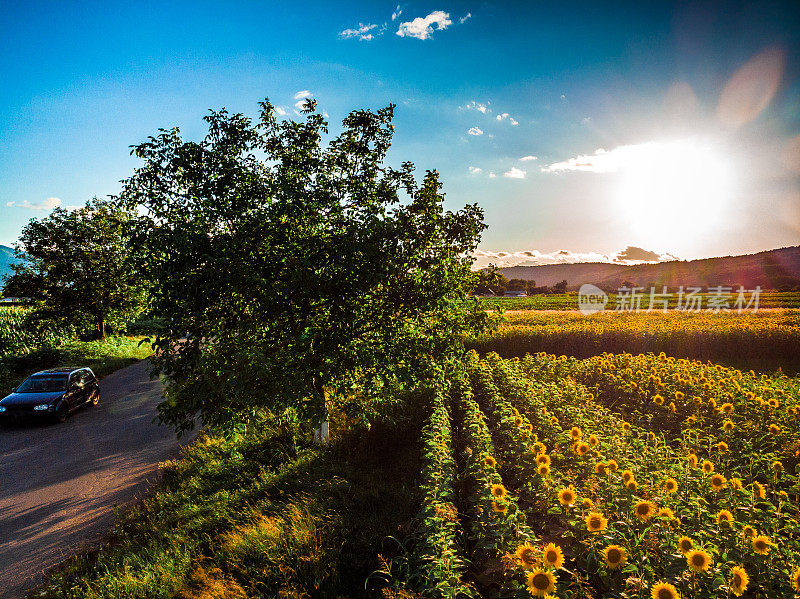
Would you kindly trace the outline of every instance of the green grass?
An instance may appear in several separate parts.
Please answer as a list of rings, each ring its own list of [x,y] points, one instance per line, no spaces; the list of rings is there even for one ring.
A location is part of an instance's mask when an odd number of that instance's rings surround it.
[[[32,373],[43,369],[61,366],[89,366],[100,378],[147,357],[152,351],[148,344],[140,344],[142,337],[111,337],[103,341],[91,341],[87,342],[75,341],[64,343],[57,347],[41,349],[22,354],[5,357],[0,363],[0,389],[6,389],[17,385]]]
[[[161,598],[319,597],[324,598],[375,596],[377,588],[391,585],[403,576],[406,560],[402,545],[391,538],[404,536],[419,504],[415,482],[419,466],[417,441],[421,424],[417,417],[400,419],[400,425],[378,424],[336,439],[328,448],[308,444],[309,433],[290,426],[265,423],[257,431],[233,441],[204,434],[179,459],[166,464],[160,485],[138,507],[118,515],[118,521],[99,549],[73,557],[31,597],[88,599]]]

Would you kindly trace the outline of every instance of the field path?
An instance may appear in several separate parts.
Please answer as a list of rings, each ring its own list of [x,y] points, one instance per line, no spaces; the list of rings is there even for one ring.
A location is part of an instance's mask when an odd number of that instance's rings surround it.
[[[159,462],[177,456],[180,445],[191,440],[185,437],[178,443],[174,431],[153,421],[162,393],[161,381],[149,379],[144,361],[115,372],[101,380],[101,403],[97,406],[84,408],[73,414],[64,424],[27,426],[0,430],[0,598],[17,599],[41,580],[43,574],[83,547],[95,543],[113,521],[113,508],[130,503],[144,492],[157,473]]]

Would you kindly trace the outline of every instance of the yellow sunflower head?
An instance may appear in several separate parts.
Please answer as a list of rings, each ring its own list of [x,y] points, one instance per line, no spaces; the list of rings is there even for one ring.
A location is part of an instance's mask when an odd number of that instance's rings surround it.
[[[714,491],[719,491],[724,489],[727,485],[727,479],[723,475],[718,473],[713,473],[709,479],[710,485]]]
[[[494,513],[506,514],[508,510],[507,503],[503,502],[492,501],[492,509]]]
[[[630,431],[631,426],[629,423],[625,422],[623,422],[622,427],[623,431]]]
[[[670,494],[677,492],[678,484],[676,480],[672,478],[670,478],[665,481],[664,486],[665,491]]]
[[[595,465],[594,470],[595,474],[603,474],[605,473],[607,468],[607,464],[604,462],[597,462]]]
[[[589,436],[589,444],[593,447],[599,445],[599,438],[595,435],[594,434]]]
[[[717,448],[719,453],[724,453],[728,452],[729,448],[727,443],[723,441],[722,441],[717,444]]]
[[[543,453],[547,452],[546,451],[546,447],[543,443],[539,442],[535,442],[531,447],[531,451],[536,454]]]
[[[766,490],[764,486],[758,482],[754,480],[753,487],[754,496],[759,499],[766,499]]]
[[[774,461],[772,464],[772,469],[777,473],[779,473],[783,471],[783,466],[782,462],[778,461]]]
[[[657,516],[665,518],[669,520],[676,520],[674,513],[672,509],[667,507],[663,507],[658,510]]]
[[[770,539],[764,535],[759,535],[752,539],[752,547],[755,552],[761,555],[766,555],[769,553],[771,545]]]
[[[709,474],[713,472],[714,470],[714,464],[708,460],[704,460],[702,464],[702,469],[705,474]]]
[[[689,462],[689,464],[693,467],[697,467],[698,463],[698,458],[696,454],[692,453],[690,454],[689,454],[687,458]]]
[[[769,432],[772,434],[777,434],[781,432],[781,428],[779,425],[775,424],[771,424],[769,428]]]
[[[502,484],[492,484],[490,489],[492,497],[496,499],[501,499],[505,498],[507,494],[507,490],[505,488]]]
[[[555,590],[556,578],[554,574],[546,570],[540,569],[535,569],[527,575],[526,584],[528,590],[531,595],[537,597],[544,597]]]
[[[589,445],[583,442],[578,442],[576,445],[576,453],[577,453],[582,456],[587,454],[588,453],[590,449]]]
[[[654,404],[661,406],[664,402],[664,398],[660,395],[655,395],[652,400]]]
[[[550,419],[550,424],[554,426],[557,425],[558,425],[559,421],[558,420],[555,416],[552,416]]]
[[[695,405],[700,405],[702,402],[702,398],[699,396],[694,396],[692,400]]]
[[[551,470],[549,465],[545,464],[540,464],[537,469],[538,474],[542,476],[547,476],[549,475]]]
[[[742,595],[746,591],[749,581],[749,577],[743,567],[739,566],[734,566],[730,572],[730,589],[737,597]]]
[[[603,554],[606,565],[609,569],[617,569],[625,565],[627,561],[627,552],[625,548],[617,545],[610,545],[604,549]]]
[[[651,599],[680,599],[680,595],[678,593],[676,588],[672,584],[664,582],[658,582],[652,587],[651,594]]]
[[[569,506],[575,503],[577,496],[575,489],[571,486],[559,489],[558,494],[558,499],[561,504],[565,506]]]
[[[551,463],[551,459],[549,455],[545,454],[538,454],[536,457],[536,461],[537,465],[543,465],[541,464],[548,465],[548,467]]]
[[[485,466],[490,467],[495,467],[497,463],[494,457],[488,455],[484,457],[483,462]]]
[[[681,401],[684,399],[685,395],[683,392],[679,391],[678,390],[675,394],[675,396],[676,400]]]
[[[614,472],[618,469],[618,465],[616,461],[614,460],[609,460],[606,464],[608,470],[612,472]]]
[[[756,531],[751,525],[747,525],[743,527],[743,532],[746,537],[751,538],[755,536],[756,535]]]
[[[515,424],[517,427],[521,427],[522,426],[524,422],[522,418],[520,416],[516,416],[515,419]]]
[[[726,431],[732,431],[734,427],[734,423],[730,420],[725,420],[723,424],[723,429]]]
[[[718,524],[723,525],[730,525],[733,521],[733,516],[731,512],[723,509],[717,515],[716,519]]]
[[[592,512],[585,517],[586,527],[588,531],[594,533],[604,531],[607,527],[607,519],[599,512]]]
[[[710,556],[706,551],[698,549],[693,549],[686,553],[687,566],[695,572],[702,572],[706,570],[710,567],[712,560]]]
[[[594,507],[594,503],[591,499],[587,498],[583,498],[581,501],[581,505],[583,509],[590,509]]]
[[[625,484],[626,483],[634,478],[634,475],[632,471],[628,470],[623,470],[622,475],[621,473],[622,480]]]
[[[631,479],[626,483],[625,484],[626,488],[631,491],[635,491],[637,489],[638,485],[637,481],[635,479]]]
[[[730,403],[726,403],[728,402],[722,404],[720,408],[723,413],[727,414],[731,414],[734,410],[734,406]]]
[[[577,427],[572,427],[570,431],[570,437],[575,440],[577,440],[581,438],[582,434],[582,432],[580,428],[576,426]]]
[[[800,592],[800,568],[798,568],[791,574],[791,580],[793,588],[798,592]]]
[[[639,520],[645,522],[649,520],[653,515],[656,512],[657,508],[652,502],[648,501],[640,501],[634,505],[634,513]]]
[[[538,553],[536,548],[529,543],[525,542],[516,549],[515,554],[514,554],[522,568],[530,569],[534,567],[538,560]]]
[[[525,431],[530,434],[533,430],[533,426],[529,423],[525,425]]]
[[[552,568],[558,569],[562,567],[564,562],[564,556],[561,548],[553,543],[549,543],[542,549],[542,561],[544,565],[554,567]]]
[[[685,554],[692,550],[694,546],[694,541],[690,538],[686,536],[682,536],[678,541],[678,547],[681,552]]]

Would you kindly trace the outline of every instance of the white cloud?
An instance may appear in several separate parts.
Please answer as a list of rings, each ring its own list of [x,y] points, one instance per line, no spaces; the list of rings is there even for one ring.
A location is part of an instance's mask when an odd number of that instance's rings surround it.
[[[584,125],[589,125],[591,122],[591,117],[587,117],[589,116],[582,118],[581,123]]]
[[[462,24],[472,17],[471,13],[469,11],[467,14],[459,19],[459,23]]]
[[[61,206],[61,199],[56,197],[51,197],[41,202],[35,203],[31,203],[27,200],[19,203],[12,201],[6,203],[6,207],[17,207],[37,211],[49,211]],[[67,208],[73,208],[72,206]]]
[[[494,172],[490,172],[489,174],[489,178],[496,178],[496,174]]]
[[[675,141],[677,142],[649,142],[637,144],[619,146],[609,151],[602,148],[597,149],[593,154],[581,155],[559,162],[553,163],[540,169],[544,172],[556,173],[566,171],[580,171],[600,173],[610,173],[641,164],[647,164],[663,160],[684,151],[686,147],[685,142]]]
[[[515,167],[513,167],[504,173],[504,177],[518,179],[524,179],[526,175],[526,171],[520,169]]]
[[[496,116],[496,118],[498,121],[502,121],[504,118],[508,118],[510,114],[506,113],[501,113]]]
[[[359,23],[359,27],[356,29],[346,29],[339,33],[339,38],[348,39],[356,38],[361,41],[368,41],[373,39],[374,35],[371,31],[379,26],[376,24],[367,24]]]
[[[534,161],[538,159],[538,157],[533,155],[528,155],[522,157],[517,160],[522,161]]]
[[[483,134],[482,130],[476,126],[469,128],[468,133],[470,135],[479,136]]]
[[[629,247],[619,252],[607,254],[596,252],[574,252],[567,250],[559,250],[551,252],[543,252],[535,249],[530,250],[507,252],[502,251],[497,252],[477,250],[473,254],[476,260],[472,268],[484,268],[490,264],[500,267],[508,267],[520,265],[531,266],[554,264],[592,263],[609,263],[625,265],[636,264],[647,262],[676,260],[676,257],[668,253],[659,254],[638,248]],[[634,256],[648,259],[628,259]]]
[[[301,111],[305,108],[306,102],[306,100],[302,99],[304,100],[300,100],[294,104],[296,111]]]
[[[441,11],[434,11],[425,17],[417,17],[413,21],[401,23],[396,33],[400,37],[411,37],[422,40],[430,39],[434,31],[434,24],[437,30],[443,30],[452,24],[448,13]]]
[[[299,91],[294,94],[293,99],[298,100],[313,97],[313,94],[308,90],[301,90],[303,91]]]
[[[561,94],[560,97],[561,100],[565,100],[566,99],[566,95],[565,94]]]
[[[462,108],[469,110],[476,110],[484,114],[492,110],[488,107],[489,101],[485,104],[474,101],[471,101]]]
[[[510,117],[509,121],[512,126],[518,126],[519,124],[518,120],[517,122],[513,117]]]
[[[470,174],[478,174],[482,172],[482,170],[480,167],[470,166],[468,167]]]
[[[275,111],[278,115],[283,116],[287,115],[287,111],[283,108],[279,106],[277,106],[276,108],[275,106]]]
[[[501,121],[508,120],[511,125],[515,126],[519,125],[518,121],[509,115],[509,113],[501,113],[496,116],[496,121]]]
[[[398,4],[395,9],[391,16],[391,20],[394,21],[403,13],[401,6]]]

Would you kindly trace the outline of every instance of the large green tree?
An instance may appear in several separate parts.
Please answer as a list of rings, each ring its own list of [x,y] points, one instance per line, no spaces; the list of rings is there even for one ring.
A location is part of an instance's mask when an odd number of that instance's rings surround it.
[[[456,212],[444,211],[438,173],[429,170],[418,184],[408,161],[396,169],[383,164],[393,136],[393,105],[378,111],[355,110],[344,119],[341,135],[329,137],[326,122],[310,100],[302,121],[277,120],[267,100],[254,120],[224,110],[207,115],[208,133],[201,142],[183,141],[177,129],[163,131],[132,150],[145,163],[125,182],[122,202],[143,215],[137,228],[139,245],[144,249],[142,264],[151,282],[153,311],[169,325],[155,343],[160,350],[154,366],[170,382],[166,401],[160,405],[160,418],[183,430],[199,415],[205,423],[242,422],[265,408],[275,411],[291,408],[313,421],[322,421],[331,392],[350,399],[343,409],[364,417],[372,400],[387,386],[412,379],[429,360],[458,352],[463,334],[485,326],[486,314],[466,293],[474,286],[470,256],[484,227],[480,208],[472,204]],[[372,389],[369,397],[353,389]]]
[[[129,214],[118,203],[94,198],[81,208],[73,210],[57,208],[45,218],[33,219],[25,226],[15,247],[17,260],[4,288],[4,295],[19,297],[34,307],[36,316],[76,326],[80,330],[105,338],[108,322],[120,326],[141,308],[143,297],[142,281],[135,271],[131,258]]]

